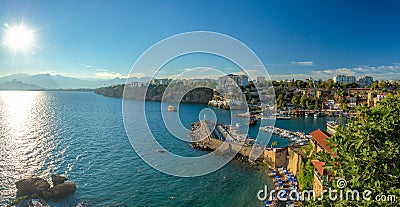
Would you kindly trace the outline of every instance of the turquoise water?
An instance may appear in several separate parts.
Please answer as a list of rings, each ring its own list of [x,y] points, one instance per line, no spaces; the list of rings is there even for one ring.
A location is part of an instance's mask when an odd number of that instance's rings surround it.
[[[197,206],[261,206],[261,202],[257,200],[256,194],[266,184],[271,185],[271,180],[265,174],[262,168],[253,166],[234,160],[219,170],[204,176],[192,178],[181,178],[163,174],[145,164],[133,150],[125,133],[121,112],[121,99],[105,97],[85,92],[15,92],[1,91],[0,96],[0,199],[2,204],[15,197],[16,190],[14,184],[18,179],[34,175],[48,179],[52,173],[67,175],[69,179],[79,185],[76,193],[60,201],[49,203],[55,206],[172,206],[176,207]],[[167,148],[185,155],[198,156],[207,152],[194,150],[186,143],[171,136],[160,123],[159,102],[148,102],[146,106],[147,114],[157,139]],[[309,132],[318,128],[325,128],[325,118],[300,118],[291,120],[277,120],[277,126],[294,130]],[[181,104],[179,114],[185,127],[190,128],[191,123],[198,120],[198,113],[207,105],[195,104]],[[230,119],[230,112],[219,109],[215,109],[219,121],[224,122]],[[270,141],[279,140],[282,147],[288,142],[276,136]],[[258,125],[250,129],[250,136],[256,136]]]

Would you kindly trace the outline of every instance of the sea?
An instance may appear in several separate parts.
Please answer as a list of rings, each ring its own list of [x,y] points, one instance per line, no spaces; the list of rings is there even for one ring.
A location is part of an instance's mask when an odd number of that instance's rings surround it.
[[[162,173],[146,164],[135,152],[126,134],[122,117],[122,99],[106,97],[90,92],[44,91],[0,91],[0,206],[8,203],[16,197],[15,182],[20,179],[35,176],[50,180],[51,174],[66,175],[71,182],[77,183],[78,188],[75,193],[61,200],[49,201],[50,206],[102,206],[115,207],[119,206],[140,207],[225,207],[253,207],[262,206],[263,202],[257,199],[257,192],[263,189],[265,185],[272,187],[272,179],[266,175],[267,170],[265,166],[252,165],[245,161],[233,160],[217,171],[199,177],[178,177]],[[162,121],[160,102],[146,102],[145,112],[157,139],[168,149],[190,156],[200,156],[209,152],[193,149],[188,143],[176,138],[168,132]],[[203,104],[180,104],[178,112],[183,126],[189,130],[192,123],[202,118],[198,115],[204,108],[209,108],[215,112],[218,121],[224,124],[230,124],[231,112],[221,109],[213,108]],[[308,133],[319,128],[326,129],[325,123],[328,117],[294,117],[290,120],[276,120],[277,127]],[[273,135],[269,143],[278,141],[278,147],[283,147],[289,144],[289,140]],[[260,126],[258,124],[249,128],[249,137],[256,137]],[[133,104],[141,105],[138,101],[132,101]]]

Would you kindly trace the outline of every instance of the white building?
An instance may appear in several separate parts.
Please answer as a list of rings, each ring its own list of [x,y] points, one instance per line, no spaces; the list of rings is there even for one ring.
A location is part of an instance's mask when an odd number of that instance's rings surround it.
[[[231,74],[224,76],[218,78],[218,85],[221,86],[233,85],[237,84],[239,86],[247,86],[249,81],[248,82],[248,77],[244,75],[240,75]]]
[[[262,76],[258,76],[257,79],[257,81],[258,83],[266,81],[266,78]]]
[[[149,82],[153,85],[168,85],[170,81],[169,79],[153,79]]]
[[[245,75],[240,75],[240,79],[239,82],[241,86],[248,86],[249,84],[248,77]]]
[[[364,76],[359,77],[359,83],[361,87],[368,86],[366,85],[371,86],[373,82],[373,77],[364,75]]]
[[[229,75],[223,76],[218,78],[216,89],[220,92],[223,93],[237,93],[241,92],[240,88],[239,87],[243,86],[247,86],[249,82],[248,79],[248,77],[244,75],[240,75],[230,74]]]
[[[338,75],[334,77],[333,80],[334,82],[339,84],[342,83],[352,83],[356,82],[356,77],[352,76],[340,75]]]

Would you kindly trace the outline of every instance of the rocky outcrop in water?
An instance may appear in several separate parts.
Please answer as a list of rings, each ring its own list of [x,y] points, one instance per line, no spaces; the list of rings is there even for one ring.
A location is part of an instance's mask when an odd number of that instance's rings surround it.
[[[52,175],[53,186],[51,187],[49,183],[45,179],[36,177],[23,179],[18,181],[15,183],[18,190],[17,195],[18,197],[27,196],[31,196],[36,194],[43,198],[47,200],[52,199],[59,199],[67,196],[74,193],[77,188],[76,184],[69,182],[64,182],[68,179],[63,176]]]
[[[64,183],[54,186],[49,189],[50,194],[49,195],[47,198],[56,199],[62,198],[68,195],[73,194],[76,190],[77,188],[75,184],[73,183],[67,182],[69,183]]]
[[[16,188],[18,189],[17,194],[19,196],[30,196],[34,194],[37,194],[42,197],[44,196],[43,193],[44,192],[48,191],[50,188],[50,184],[45,180],[41,178],[26,178],[28,179],[23,179],[16,182]]]
[[[54,174],[51,176],[51,177],[53,184],[53,186],[58,186],[56,185],[63,184],[67,179],[67,178],[63,176],[58,176]]]

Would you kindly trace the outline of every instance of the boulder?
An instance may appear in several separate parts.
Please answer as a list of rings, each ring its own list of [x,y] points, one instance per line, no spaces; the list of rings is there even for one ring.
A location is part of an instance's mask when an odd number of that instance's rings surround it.
[[[63,198],[75,192],[77,187],[74,183],[66,182],[67,178],[62,176],[52,175],[53,187],[50,188],[50,184],[45,180],[41,178],[29,178],[20,180],[15,183],[18,190],[16,195],[20,197],[24,196],[28,196],[30,197],[36,194],[40,197],[47,200],[52,199],[58,199]]]
[[[63,176],[58,176],[54,174],[52,176],[51,174],[52,183],[53,181],[53,186],[56,186],[63,183],[67,180],[67,178]]]
[[[50,191],[50,193],[51,199],[55,199],[62,198],[74,193],[75,192],[77,188],[76,184],[67,182],[65,183],[64,183],[51,187],[49,191]]]
[[[16,188],[18,189],[17,194],[19,196],[30,196],[35,193],[39,195],[39,196],[43,196],[43,193],[41,192],[48,191],[50,187],[50,184],[45,180],[41,178],[26,178],[28,179],[23,179],[16,182]]]

